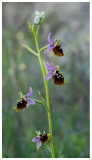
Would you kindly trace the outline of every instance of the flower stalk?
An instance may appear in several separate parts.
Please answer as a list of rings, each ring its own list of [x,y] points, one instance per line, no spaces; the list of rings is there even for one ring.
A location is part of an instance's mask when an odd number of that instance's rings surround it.
[[[48,117],[49,128],[50,138],[50,147],[52,158],[55,158],[54,150],[53,143],[52,129],[51,116],[49,102],[49,95],[48,86],[48,82],[46,81],[44,81],[45,87],[46,97],[46,101],[48,109],[47,111]],[[38,54],[38,57],[42,72],[43,76],[43,80],[44,79],[46,75],[45,72],[44,66],[41,56],[38,44],[38,31],[35,37],[36,46]]]

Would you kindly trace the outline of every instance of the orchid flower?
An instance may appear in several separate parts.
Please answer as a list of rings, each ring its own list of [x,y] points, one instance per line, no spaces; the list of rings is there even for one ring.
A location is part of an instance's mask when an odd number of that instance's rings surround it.
[[[57,66],[54,68],[48,63],[50,62],[46,62],[45,65],[48,70],[50,70],[45,77],[44,80],[50,80],[48,79],[53,78],[54,82],[54,84],[58,85],[62,85],[66,83],[68,81],[64,81],[64,78],[62,73],[64,72],[60,73],[59,70],[59,66]]]
[[[32,95],[32,91],[33,93],[31,86],[29,89],[29,93],[23,96],[21,92],[18,94],[20,94],[21,100],[19,102],[18,100],[17,107],[12,107],[18,112],[20,110],[21,110],[29,106],[30,105],[34,105],[35,103],[35,101],[28,97]]]
[[[49,51],[53,50],[54,54],[57,56],[61,57],[65,55],[63,52],[62,47],[61,49],[61,45],[56,45],[58,41],[61,41],[58,39],[56,40],[55,38],[53,41],[50,39],[51,33],[49,33],[48,38],[48,42],[50,43],[47,48],[47,51],[46,49],[44,53],[47,54],[47,52],[51,52]]]
[[[37,134],[37,136],[32,139],[32,142],[37,142],[37,150],[39,150],[40,146],[41,148],[42,143],[40,139],[40,133],[41,135],[40,130]]]
[[[42,144],[43,144],[48,142],[50,135],[51,134],[46,134],[44,131],[42,135],[40,131],[35,133],[37,133],[37,136],[32,139],[32,142],[37,142],[37,149],[38,151]]]
[[[31,103],[31,105],[35,104],[35,101],[28,97],[31,96],[33,92],[31,86],[29,89],[29,93],[25,95],[25,96],[27,103],[27,108]]]

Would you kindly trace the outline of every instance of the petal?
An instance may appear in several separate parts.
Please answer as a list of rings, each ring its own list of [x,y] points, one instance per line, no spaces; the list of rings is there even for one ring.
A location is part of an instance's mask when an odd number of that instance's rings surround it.
[[[32,95],[32,88],[30,86],[29,91],[29,93],[25,95],[26,99],[27,97]]]
[[[33,138],[32,141],[32,142],[36,142],[39,138],[37,136]]]
[[[51,43],[52,43],[51,38],[50,40],[51,31],[48,36],[48,42]]]
[[[40,146],[41,148],[42,143],[39,138],[37,141],[37,150],[39,150]]]
[[[47,48],[47,50],[48,52],[54,48],[54,46],[52,42]]]
[[[46,64],[45,65],[48,70],[53,70],[54,68],[50,65],[48,61],[44,63]]]
[[[31,105],[35,104],[35,101],[30,98],[26,98],[26,100],[28,104],[26,105],[30,105],[31,103]]]
[[[48,79],[53,78],[51,77],[55,74],[53,73],[55,72],[51,71],[45,76],[44,80],[50,80]]]
[[[56,40],[55,38],[53,41],[53,44],[55,44]]]
[[[39,134],[42,134],[40,133],[42,132],[38,131]]]

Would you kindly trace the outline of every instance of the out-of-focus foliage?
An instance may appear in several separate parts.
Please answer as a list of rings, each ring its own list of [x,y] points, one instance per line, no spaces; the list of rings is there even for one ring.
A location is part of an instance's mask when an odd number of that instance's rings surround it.
[[[3,3],[3,54],[2,52],[3,61],[3,118],[2,122],[3,126],[2,130],[3,132],[3,143],[2,149],[3,151],[2,156],[5,158],[47,158],[51,157],[47,150],[41,147],[40,151],[37,152],[35,143],[32,143],[32,138],[36,135],[34,131],[39,130],[48,132],[48,125],[47,116],[45,108],[41,105],[30,106],[29,108],[24,110],[17,113],[12,107],[17,105],[18,94],[21,90],[24,94],[28,93],[30,85],[33,89],[32,98],[36,98],[39,99],[38,90],[40,90],[43,96],[45,96],[43,83],[42,76],[38,60],[35,56],[30,54],[26,49],[22,47],[23,43],[27,44],[36,50],[33,36],[29,33],[27,26],[27,20],[33,21],[35,10],[42,11],[46,11],[46,19],[41,27],[39,35],[39,46],[42,47],[47,44],[47,36],[49,32],[52,32],[52,38],[59,38],[61,41],[63,49],[66,54],[65,56],[60,58],[55,56],[51,53],[47,56],[42,53],[43,58],[49,61],[53,66],[59,64],[64,74],[65,79],[68,83],[62,86],[57,86],[53,84],[53,80],[49,80],[50,104],[52,117],[53,133],[55,152],[57,158],[61,157],[74,158],[85,158],[89,157],[89,3],[22,3],[7,3]]]

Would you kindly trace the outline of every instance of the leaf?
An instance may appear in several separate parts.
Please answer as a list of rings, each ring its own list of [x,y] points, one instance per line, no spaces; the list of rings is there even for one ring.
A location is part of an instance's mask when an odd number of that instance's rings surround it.
[[[39,55],[27,45],[23,44],[23,45],[28,51],[37,56]]]

